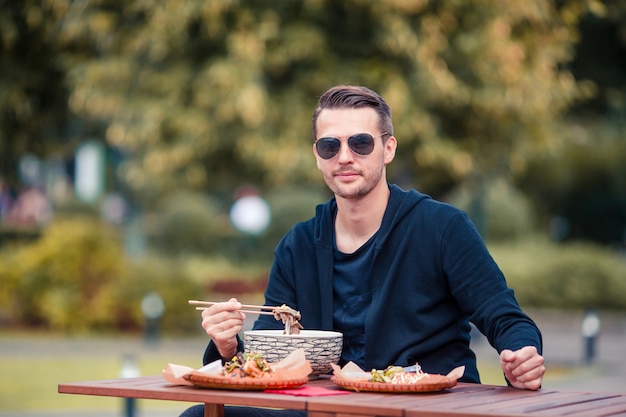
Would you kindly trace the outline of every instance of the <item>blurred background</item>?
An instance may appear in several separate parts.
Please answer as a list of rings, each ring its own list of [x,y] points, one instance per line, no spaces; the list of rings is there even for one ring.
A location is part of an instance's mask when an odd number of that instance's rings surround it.
[[[331,197],[312,157],[311,115],[321,92],[334,84],[361,84],[378,91],[390,104],[399,145],[395,161],[387,168],[389,181],[464,208],[476,224],[525,310],[558,312],[558,317],[574,320],[574,327],[591,312],[623,333],[626,295],[626,0],[394,0],[380,1],[344,0],[82,0],[4,0],[0,2],[0,326],[0,411],[64,408],[75,399],[54,395],[57,382],[118,376],[126,342],[152,363],[137,371],[156,375],[166,362],[200,361],[204,345],[197,312],[186,304],[188,299],[224,300],[234,296],[246,302],[260,302],[276,242],[296,222],[312,217],[315,206]],[[44,402],[16,396],[35,360],[51,374]],[[45,353],[67,339],[73,342],[90,366],[45,359]]]

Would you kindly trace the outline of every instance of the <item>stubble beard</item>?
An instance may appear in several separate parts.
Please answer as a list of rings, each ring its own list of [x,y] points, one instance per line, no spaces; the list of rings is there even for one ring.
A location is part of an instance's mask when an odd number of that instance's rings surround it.
[[[335,180],[334,173],[324,174],[324,178],[327,185],[334,194],[336,196],[345,199],[357,199],[366,195],[372,191],[383,177],[384,164],[379,170],[375,172],[370,176],[364,175],[361,172],[364,182],[358,181],[355,183],[347,184],[343,184]]]

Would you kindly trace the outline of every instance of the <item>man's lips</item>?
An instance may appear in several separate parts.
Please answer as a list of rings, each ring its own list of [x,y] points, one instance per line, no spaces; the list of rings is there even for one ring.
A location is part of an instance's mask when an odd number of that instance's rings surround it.
[[[341,171],[335,173],[335,177],[342,180],[351,180],[361,175],[359,174],[361,173],[350,171]]]

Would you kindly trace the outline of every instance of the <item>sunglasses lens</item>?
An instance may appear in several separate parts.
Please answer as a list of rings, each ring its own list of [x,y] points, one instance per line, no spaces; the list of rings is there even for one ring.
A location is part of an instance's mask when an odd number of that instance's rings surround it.
[[[354,152],[360,155],[368,155],[374,150],[374,139],[372,135],[365,133],[360,134],[356,134],[350,137],[347,142],[350,149]],[[318,140],[315,144],[319,156],[324,159],[330,159],[337,155],[341,147],[341,142],[338,138],[326,137]]]
[[[341,144],[340,140],[336,138],[321,138],[316,142],[316,146],[317,152],[320,157],[324,159],[330,159],[334,157],[339,151]]]
[[[362,155],[368,155],[373,151],[374,147],[374,138],[370,134],[362,133],[351,136],[348,140],[348,144],[350,148],[356,153]]]

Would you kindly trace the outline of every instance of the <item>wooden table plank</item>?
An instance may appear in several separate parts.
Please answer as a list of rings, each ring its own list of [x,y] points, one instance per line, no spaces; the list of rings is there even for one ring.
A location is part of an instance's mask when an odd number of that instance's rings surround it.
[[[417,416],[428,415],[462,415],[466,413],[476,415],[484,415],[485,408],[490,405],[494,405],[516,401],[530,397],[544,397],[554,392],[552,391],[524,391],[508,387],[498,386],[479,385],[480,389],[471,389],[472,384],[459,384],[459,386],[451,390],[449,395],[443,395],[439,398],[424,398],[413,402],[413,404],[407,404],[405,415]]]
[[[609,394],[551,391],[543,393],[539,391],[528,391],[511,389],[510,391],[500,390],[494,395],[483,392],[478,393],[464,408],[462,404],[463,397],[460,396],[450,403],[429,404],[427,401],[418,406],[406,410],[405,417],[414,417],[435,416],[439,417],[466,415],[471,416],[541,416],[569,416],[581,409],[586,410],[578,416],[599,416],[610,415],[609,412],[621,412],[623,407],[626,407],[626,396],[617,396]],[[515,395],[499,396],[506,393]],[[603,415],[605,407],[608,412]]]
[[[481,392],[487,392],[491,390],[487,387],[471,384],[475,386],[459,387],[452,390],[445,390],[437,392],[427,393],[417,392],[413,393],[401,394],[397,393],[393,394],[389,394],[381,400],[381,404],[385,407],[396,407],[404,409],[427,406],[435,408],[440,404],[448,404],[459,401],[462,402],[462,398],[471,398]],[[370,393],[368,395],[375,395]]]
[[[310,417],[450,417],[473,416],[506,417],[531,416],[546,417],[569,416],[584,417],[617,416],[626,414],[626,395],[605,393],[586,393],[550,390],[528,391],[506,387],[459,383],[456,387],[438,392],[426,393],[379,393],[351,392],[346,395],[309,397],[270,393],[261,391],[244,391],[209,389],[192,386],[173,386],[159,376],[123,379],[92,381],[59,384],[59,393],[195,402],[205,404],[205,417],[223,417],[224,404],[232,405],[307,410]],[[308,382],[312,386],[339,389],[335,384],[326,379]]]
[[[162,376],[145,377],[111,380],[91,381],[59,384],[58,393],[104,396],[127,398],[152,399],[202,403],[229,404],[248,406],[285,408],[301,410],[306,409],[306,397],[301,397],[279,394],[264,393],[263,391],[243,391],[208,389],[192,386],[175,386],[164,380]]]
[[[311,416],[317,413],[335,413],[335,415],[344,414],[352,416],[355,415],[374,416],[403,417],[404,404],[394,404],[393,400],[398,394],[376,393],[353,393],[349,395],[322,397],[310,397],[307,405],[307,409]]]
[[[525,398],[529,395],[534,396],[539,396],[548,395],[553,391],[545,391],[541,392],[537,391],[532,392],[528,391],[522,391],[517,389],[498,386],[494,386],[478,385],[479,389],[472,389],[471,384],[467,384],[471,386],[456,387],[448,391],[443,391],[441,396],[435,397],[421,397],[419,404],[420,407],[435,407],[443,409],[466,409],[475,406],[483,406],[486,404],[490,404],[511,401],[521,398]]]
[[[307,417],[386,417],[384,416],[373,416],[369,414],[368,415],[360,414],[349,414],[341,413],[325,412],[309,411],[307,415]]]
[[[411,409],[409,410],[405,410],[405,416],[408,417],[530,417],[527,415],[520,414],[518,415],[492,414],[486,415],[480,412],[476,412],[460,410],[448,410],[426,409]]]
[[[599,416],[607,416],[622,413],[626,413],[626,395],[616,395],[614,396],[608,395],[604,398],[600,398],[595,400],[563,406],[556,408],[542,410],[535,413],[533,415],[542,416],[562,416],[567,415],[568,417],[573,416],[588,416],[592,414]]]
[[[417,401],[421,404],[449,404],[457,402],[464,403],[470,399],[478,395],[490,395],[494,390],[488,386],[476,384],[468,384],[455,387],[451,389],[446,389],[441,391],[431,392],[418,392],[405,395],[397,395],[400,401]]]
[[[584,394],[572,392],[552,392],[546,395],[537,395],[533,392],[534,395],[522,395],[513,400],[504,401],[482,405],[478,404],[474,406],[465,408],[472,410],[476,409],[485,412],[497,412],[517,414],[522,414],[531,413],[546,409],[558,407],[564,404],[574,404],[586,401],[585,397],[589,395],[588,399],[591,399],[592,394]],[[518,390],[523,394],[525,391]]]
[[[309,413],[313,412],[326,413],[332,412],[345,413],[359,413],[369,415],[392,416],[402,416],[403,410],[428,405],[434,408],[441,404],[458,403],[461,409],[464,401],[473,398],[478,395],[492,395],[504,387],[497,387],[475,384],[461,383],[453,388],[435,392],[389,393],[363,392],[353,392],[350,396],[332,397],[319,397],[311,398],[308,405]],[[510,396],[520,391],[511,389]],[[476,400],[482,403],[486,399]]]
[[[549,391],[539,392],[526,392],[513,388],[503,390],[497,390],[493,392],[480,393],[466,399],[461,398],[460,401],[450,402],[442,405],[448,408],[464,409],[465,410],[477,408],[477,409],[484,410],[488,407],[496,409],[503,404],[509,404],[522,401],[523,402],[535,400],[540,402],[545,401],[554,393]]]
[[[564,406],[568,405],[578,407],[587,402],[599,400],[606,398],[606,395],[602,394],[580,393],[568,393],[573,395],[560,395],[565,393],[559,393],[559,395],[554,395],[545,401],[525,401],[508,404],[502,404],[498,407],[487,407],[486,411],[500,411],[504,413],[517,413],[524,414],[541,415],[541,412],[548,410],[556,410],[559,415],[564,415],[562,411]]]

